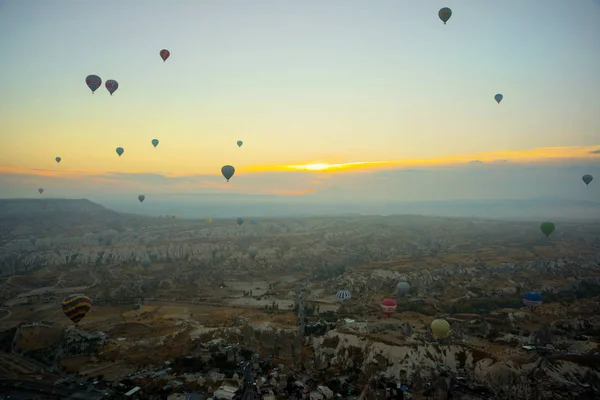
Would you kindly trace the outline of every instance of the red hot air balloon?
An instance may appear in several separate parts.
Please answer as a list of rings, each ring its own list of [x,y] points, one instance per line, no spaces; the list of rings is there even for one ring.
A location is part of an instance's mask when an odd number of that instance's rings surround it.
[[[389,318],[391,314],[393,314],[395,311],[397,307],[397,303],[395,300],[388,298],[381,300],[381,308],[384,314]]]
[[[170,51],[166,49],[162,49],[160,52],[160,56],[163,60],[164,63],[170,56]]]

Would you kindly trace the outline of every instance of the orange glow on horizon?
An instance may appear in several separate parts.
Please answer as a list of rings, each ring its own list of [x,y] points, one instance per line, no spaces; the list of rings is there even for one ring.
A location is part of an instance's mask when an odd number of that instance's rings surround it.
[[[357,172],[386,169],[461,165],[476,160],[484,162],[549,162],[568,159],[579,160],[600,159],[600,154],[595,154],[591,151],[597,151],[599,146],[588,146],[554,147],[509,151],[502,151],[457,155],[436,158],[422,159],[410,159],[386,161],[372,161],[341,163],[311,162],[299,165],[273,165],[236,167],[236,175],[242,175],[248,173],[293,172],[328,173]],[[57,177],[76,180],[96,175],[93,179],[110,180],[113,175],[124,174],[158,174],[170,178],[185,176],[212,175],[219,176],[220,167],[206,171],[191,170],[186,173],[166,174],[154,171],[124,170],[119,172],[94,170],[83,171],[66,169],[62,164],[54,169],[36,169],[14,166],[0,166],[0,174],[27,175],[50,177]],[[225,184],[207,182],[211,187],[223,189],[228,188]]]

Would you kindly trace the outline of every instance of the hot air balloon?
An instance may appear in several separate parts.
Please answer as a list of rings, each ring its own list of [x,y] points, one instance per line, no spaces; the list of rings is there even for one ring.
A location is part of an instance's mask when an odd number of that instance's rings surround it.
[[[139,194],[138,199],[140,202],[141,203],[145,200],[145,196],[144,195],[140,195]]]
[[[540,229],[545,236],[548,237],[554,232],[555,228],[555,227],[554,223],[550,222],[544,222],[540,225]]]
[[[438,13],[439,18],[446,24],[452,15],[452,12],[450,8],[446,7],[442,8],[441,8]]]
[[[349,291],[345,290],[341,290],[336,293],[336,297],[337,301],[344,302],[351,299],[351,294]]]
[[[523,304],[533,310],[534,309],[542,304],[542,295],[536,292],[527,292],[523,294]]]
[[[140,263],[144,268],[148,268],[151,264],[151,262],[149,258],[147,257],[145,257],[141,259]]]
[[[74,322],[75,326],[84,318],[91,308],[92,304],[92,300],[88,297],[82,294],[73,294],[66,297],[62,302],[62,309],[65,315]]]
[[[151,142],[154,147],[156,148],[159,143],[159,140],[157,139],[153,139]]]
[[[410,291],[410,285],[406,282],[399,282],[396,287],[396,295],[400,296],[404,296],[406,294]]]
[[[253,259],[257,256],[259,252],[258,248],[250,246],[247,250],[248,254],[250,255],[251,259]]]
[[[212,218],[205,218],[205,222],[210,223],[208,224],[212,223]]]
[[[242,217],[238,217],[237,219],[237,223],[238,225],[242,225],[244,223],[244,219]]]
[[[251,221],[251,224],[254,225],[258,225],[258,221],[255,219]]]
[[[110,79],[112,80],[107,80],[105,84],[106,89],[108,90],[111,96],[118,88],[119,86],[118,81]]]
[[[393,314],[395,311],[397,307],[397,303],[395,300],[388,298],[382,300],[380,305],[383,313],[389,318],[391,314]]]
[[[435,319],[431,324],[431,329],[433,334],[436,339],[442,339],[448,337],[448,336],[450,332],[450,326],[449,324],[446,320],[442,319]]]
[[[166,49],[162,49],[159,54],[163,61],[164,63],[170,56],[170,51]]]
[[[117,147],[116,149],[116,153],[120,156],[124,153],[124,149],[121,147]]]
[[[38,190],[39,194],[41,194],[45,191],[44,190],[43,188],[39,188]]]
[[[233,166],[229,165],[226,165],[222,167],[221,171],[223,176],[226,178],[227,182],[229,181],[234,174],[235,173],[235,169]]]
[[[244,143],[240,140],[238,141],[237,142],[238,147],[241,147],[243,144]]]
[[[29,242],[33,245],[35,245],[37,241],[37,238],[34,236],[33,236],[29,238]]]
[[[594,177],[590,174],[586,174],[582,176],[582,179],[583,181],[586,185],[587,186],[592,182],[593,178]]]
[[[92,92],[93,93],[101,86],[102,82],[101,78],[99,76],[95,75],[90,75],[86,77],[86,83],[89,88]]]
[[[499,104],[502,100],[503,99],[503,95],[501,94],[496,94],[494,97],[495,101]]]
[[[55,161],[58,163],[60,163],[62,159],[61,157],[55,157]]]

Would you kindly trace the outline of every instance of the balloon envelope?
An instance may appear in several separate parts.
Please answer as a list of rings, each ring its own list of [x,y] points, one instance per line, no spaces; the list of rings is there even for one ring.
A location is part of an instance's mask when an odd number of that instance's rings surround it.
[[[542,295],[536,292],[527,292],[523,294],[523,304],[527,306],[532,307],[540,306],[542,303]]]
[[[503,95],[501,94],[496,94],[494,97],[494,98],[497,102],[498,104],[502,101],[503,97]]]
[[[153,146],[156,148],[159,143],[159,140],[157,139],[153,139],[152,142]]]
[[[396,287],[396,294],[401,296],[407,294],[410,290],[410,285],[406,282],[399,282]]]
[[[388,298],[381,300],[381,308],[384,314],[388,317],[395,311],[397,307],[397,303],[395,300]]]
[[[105,86],[111,95],[118,89],[119,85],[117,81],[112,79],[106,81]]]
[[[101,78],[99,76],[95,75],[88,75],[85,80],[87,85],[92,92],[93,93],[101,86],[102,82]]]
[[[588,183],[591,183],[593,179],[593,176],[590,174],[586,174],[582,176],[582,178],[583,182],[587,185],[586,186],[590,184]]]
[[[124,149],[121,147],[117,147],[116,149],[116,153],[120,156],[124,153]]]
[[[345,290],[341,290],[336,293],[336,299],[339,301],[346,301],[350,299],[351,299],[351,294],[349,291]]]
[[[446,320],[442,319],[435,319],[431,324],[431,329],[433,334],[436,339],[442,339],[447,337],[450,332],[450,326],[448,322]]]
[[[442,8],[441,8],[438,13],[439,18],[446,24],[452,15],[452,12],[450,8],[446,7]]]
[[[66,297],[62,302],[62,309],[65,315],[70,319],[76,324],[77,324],[84,318],[91,308],[92,304],[92,300],[88,297],[82,294],[73,294]]]
[[[544,222],[540,225],[540,229],[545,236],[548,237],[554,232],[555,228],[555,227],[554,223],[550,222]]]
[[[170,51],[166,49],[162,49],[159,54],[163,61],[164,63],[170,56]]]
[[[224,165],[221,170],[222,174],[226,179],[228,182],[234,174],[235,173],[235,169],[233,166],[229,165]]]
[[[142,202],[145,200],[145,196],[143,195],[139,195],[138,198],[139,201]]]

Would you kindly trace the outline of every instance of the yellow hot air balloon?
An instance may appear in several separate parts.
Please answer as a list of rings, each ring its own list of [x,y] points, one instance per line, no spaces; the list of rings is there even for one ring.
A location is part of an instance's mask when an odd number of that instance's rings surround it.
[[[212,223],[212,218],[205,218],[205,222],[210,223],[208,224]]]
[[[91,308],[92,304],[92,300],[88,297],[82,294],[73,294],[66,297],[62,302],[62,309],[65,315],[75,323],[76,325],[84,318]]]
[[[442,339],[448,337],[448,336],[450,332],[450,326],[448,322],[446,320],[442,319],[435,319],[431,324],[431,328],[432,332],[436,339]]]

